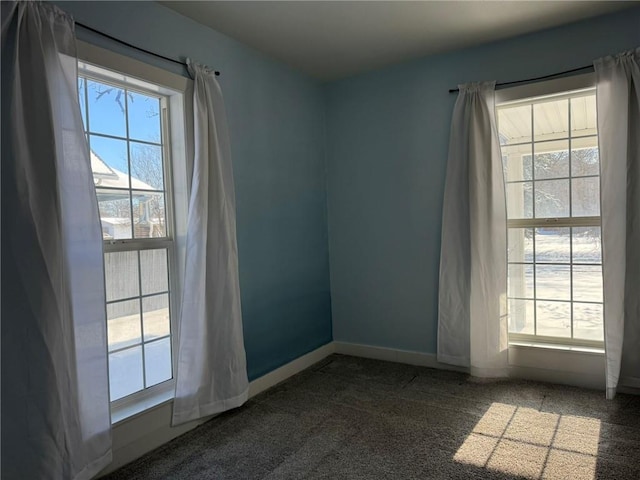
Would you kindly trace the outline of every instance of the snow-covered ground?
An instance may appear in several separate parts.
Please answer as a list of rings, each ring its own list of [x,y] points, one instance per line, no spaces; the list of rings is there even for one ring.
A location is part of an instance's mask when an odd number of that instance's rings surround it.
[[[510,332],[571,338],[571,324],[572,312],[574,322],[573,337],[578,339],[603,340],[601,246],[598,233],[588,232],[594,229],[576,228],[572,240],[568,228],[535,234],[536,264],[533,263],[533,238],[518,231],[510,233],[509,262],[523,262],[523,264],[509,264],[509,286]],[[533,302],[535,285],[535,296],[538,300]],[[534,321],[538,328],[534,333]]]
[[[148,387],[172,378],[170,339],[166,336],[170,333],[168,308],[144,312],[144,341],[154,340],[142,346],[137,346],[109,354],[110,384],[112,401],[140,390],[144,387],[144,379]],[[109,350],[114,350],[141,343],[141,335],[140,314],[116,317],[108,320],[108,336]],[[144,364],[142,353],[144,347]]]

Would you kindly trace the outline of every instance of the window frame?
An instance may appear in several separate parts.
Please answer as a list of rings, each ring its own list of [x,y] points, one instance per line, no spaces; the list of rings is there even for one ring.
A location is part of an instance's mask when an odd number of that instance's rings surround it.
[[[499,109],[506,106],[527,105],[554,100],[573,98],[580,94],[589,95],[595,93],[596,85],[595,73],[578,75],[539,82],[498,90],[495,94],[496,118],[497,123]],[[512,228],[528,228],[533,230],[550,226],[571,228],[590,227],[601,227],[601,219],[602,211],[599,216],[585,216],[549,218],[539,217],[511,219],[507,216],[507,232]],[[518,345],[529,344],[585,348],[598,350],[604,348],[604,340],[592,340],[508,332],[509,345]],[[534,258],[531,264],[535,270],[536,263],[534,250]],[[574,264],[572,258],[566,265],[570,267]],[[573,293],[571,293],[570,304],[574,304]],[[532,137],[530,142],[533,146],[537,141]],[[571,185],[568,196],[571,203]],[[601,254],[600,268],[604,262]],[[572,178],[580,178],[568,176],[570,184]],[[535,292],[532,301],[537,299]],[[573,317],[571,330],[573,333]],[[569,131],[570,138],[574,138]],[[597,129],[594,137],[597,138]],[[507,182],[505,177],[505,187]]]
[[[139,61],[84,42],[77,41],[78,69],[77,75],[120,86],[125,86],[133,91],[161,97],[160,109],[164,175],[165,215],[166,237],[150,238],[113,239],[104,241],[104,253],[123,251],[140,251],[157,248],[167,248],[169,303],[171,323],[172,378],[111,402],[112,425],[132,416],[173,399],[175,390],[175,381],[179,327],[179,310],[178,305],[182,295],[182,281],[183,277],[189,191],[187,179],[190,172],[189,160],[191,152],[186,139],[192,128],[191,106],[187,101],[194,83],[189,79]],[[141,338],[141,346],[145,343]]]

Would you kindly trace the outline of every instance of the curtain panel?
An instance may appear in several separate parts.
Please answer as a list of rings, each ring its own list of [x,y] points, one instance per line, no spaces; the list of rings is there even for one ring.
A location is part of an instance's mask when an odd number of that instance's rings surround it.
[[[495,82],[461,84],[452,119],[443,210],[440,267],[437,357],[439,362],[469,367],[472,375],[486,377],[499,377],[507,375],[508,336],[506,310],[506,276],[507,236],[505,191],[500,148],[495,117]]]
[[[601,171],[601,198],[604,314],[607,398],[614,398],[620,377],[632,377],[640,381],[640,164],[640,48],[631,51],[599,59],[594,62],[597,81],[597,103],[599,146]]]
[[[187,230],[185,276],[180,321],[178,359],[173,417],[174,425],[217,413],[239,406],[248,399],[248,383],[242,327],[235,214],[235,197],[229,138],[222,92],[212,70],[189,60],[189,71],[194,79],[194,157]]]
[[[111,425],[108,386],[106,324],[102,235],[88,151],[78,103],[74,24],[72,18],[53,5],[37,2],[2,2],[2,248],[2,479],[89,479],[111,462]]]

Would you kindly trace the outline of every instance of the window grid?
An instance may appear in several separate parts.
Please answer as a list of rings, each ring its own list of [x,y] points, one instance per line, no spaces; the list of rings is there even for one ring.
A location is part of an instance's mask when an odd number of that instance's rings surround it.
[[[145,341],[144,316],[144,309],[141,297],[138,298],[140,315],[139,316],[140,331],[142,360],[142,366],[143,386],[147,387],[146,363],[145,356]],[[139,290],[140,296],[142,293],[142,283],[141,279],[142,275],[142,265],[140,259],[140,254],[139,251],[137,255],[138,269],[138,278]],[[127,130],[128,128],[128,119],[127,121]],[[133,227],[133,221],[132,223],[132,229]],[[128,137],[128,131],[127,134]]]
[[[572,138],[571,134],[572,130],[572,125],[571,104],[572,100],[570,97],[567,102],[568,128],[568,166],[569,178],[572,179]],[[570,338],[574,339],[574,275],[573,277],[574,269],[572,263],[569,269],[570,281],[570,319]],[[573,180],[568,180],[569,190],[569,216],[573,219],[573,195],[572,191],[573,185]],[[573,228],[569,228],[569,239],[570,261],[573,262]]]
[[[599,178],[599,175],[584,175],[580,176],[564,176],[554,177],[550,179],[546,179],[536,180],[538,181],[561,180],[569,180],[578,178],[582,179],[583,178]],[[532,181],[530,180],[515,180],[511,181],[506,182],[509,184],[528,183],[532,183]],[[545,218],[547,217],[543,217],[541,218]],[[570,218],[572,217],[568,217],[566,218]]]
[[[125,140],[128,138],[115,135],[99,132],[91,132],[92,136],[105,138],[109,139],[120,140]],[[163,146],[162,142],[159,143],[146,140],[138,139],[133,140],[137,143],[145,144],[153,146]]]
[[[534,142],[540,144],[548,143],[552,143],[557,142],[563,140],[568,140],[568,136],[567,138],[559,138],[540,140]],[[585,134],[571,135],[571,139],[584,139],[592,137],[597,137],[597,134],[593,134],[589,133],[590,134]],[[527,141],[523,142],[517,142],[509,143],[503,146],[513,147],[520,146],[531,145],[532,141]]]
[[[508,265],[522,265],[521,289],[526,289],[526,266],[531,268],[531,297],[512,295],[511,290],[508,296],[510,307],[513,300],[520,301],[520,309],[527,316],[527,302],[532,302],[533,335],[510,332],[511,338],[529,339],[547,337],[541,331],[539,315],[539,302],[547,302],[568,305],[570,319],[569,338],[557,337],[562,343],[601,344],[601,340],[593,341],[577,337],[575,305],[602,305],[602,301],[586,300],[582,298],[576,301],[575,292],[576,279],[574,267],[592,267],[602,269],[602,259],[600,254],[599,263],[575,261],[576,228],[593,227],[600,227],[600,217],[574,217],[574,178],[599,178],[599,175],[573,175],[574,149],[574,139],[596,139],[595,146],[579,147],[575,150],[597,148],[597,134],[580,135],[573,131],[572,110],[573,97],[569,97],[566,102],[567,114],[567,133],[559,138],[536,140],[536,129],[534,105],[542,102],[533,102],[528,104],[530,121],[530,141],[524,142],[508,143],[502,147],[530,146],[531,162],[529,180],[524,172],[527,164],[523,161],[527,153],[521,153],[519,166],[522,170],[522,178],[517,180],[507,179],[507,184],[522,184],[522,213],[526,218],[508,218],[508,229],[522,231],[523,238],[527,230],[531,232],[531,242],[532,256],[531,261],[513,261],[510,257]],[[560,218],[538,217],[536,195],[540,186],[539,181],[559,180],[568,182],[568,217]],[[566,142],[568,176],[555,176],[539,178],[536,175],[536,155],[539,147],[540,152],[545,153],[544,145],[553,142]],[[568,299],[539,298],[539,275],[538,266],[555,266],[568,268],[569,278],[569,292]],[[538,250],[540,246],[538,240],[541,231],[546,228],[561,228],[568,231],[568,260],[564,262],[539,260]],[[525,187],[529,183],[531,187],[531,219],[526,214]],[[507,155],[506,168],[510,168],[511,163]],[[506,104],[504,108],[514,107]]]
[[[113,402],[171,380],[173,376],[171,317],[171,268],[173,253],[171,207],[167,201],[168,175],[168,154],[163,123],[166,119],[166,105],[161,96],[150,92],[146,92],[83,74],[77,77],[83,88],[79,101],[85,106],[83,117],[85,133],[90,151],[94,152],[91,144],[92,138],[103,138],[122,142],[126,145],[127,187],[96,186],[96,191],[127,192],[128,206],[129,234],[127,238],[104,239],[105,263],[109,254],[121,252],[136,252],[137,294],[108,299],[105,306],[122,307],[128,302],[136,302],[138,312],[133,314],[138,316],[139,340],[134,328],[133,338],[124,342],[124,346],[108,347],[110,373],[111,401]],[[93,131],[90,121],[92,114],[89,98],[89,82],[109,88],[121,89],[124,93],[123,110],[125,131],[123,136]],[[159,143],[138,138],[131,139],[129,98],[131,93],[157,99],[158,103],[158,131]],[[132,146],[137,144],[158,147],[162,185],[149,185],[150,188],[135,188],[133,181],[135,177],[132,158]],[[136,216],[135,209],[139,206],[138,219],[142,215],[140,209],[148,209],[146,205],[135,204],[133,195],[137,192],[150,192],[161,197],[160,216],[151,220],[150,224],[158,220],[162,220],[162,237],[153,237],[153,226],[148,227],[150,237],[144,238],[136,229]],[[120,379],[116,378],[112,364],[113,359],[122,354],[135,354],[138,349],[139,354],[141,381],[136,387],[123,390],[117,384]],[[146,293],[143,281],[144,272],[150,265],[144,266],[141,257],[143,252],[150,252],[154,259],[159,256],[154,252],[163,252],[160,269],[165,270],[164,288]],[[166,308],[159,310],[166,313],[166,334],[148,333],[146,323],[151,321],[151,311],[145,313],[145,300],[161,304],[166,300]],[[168,340],[168,352],[164,351],[165,371],[158,376],[157,370],[153,379],[148,378],[155,366],[149,361],[149,347],[157,347]],[[107,319],[108,332],[112,329],[113,319]],[[147,211],[144,215],[147,219],[150,215]]]

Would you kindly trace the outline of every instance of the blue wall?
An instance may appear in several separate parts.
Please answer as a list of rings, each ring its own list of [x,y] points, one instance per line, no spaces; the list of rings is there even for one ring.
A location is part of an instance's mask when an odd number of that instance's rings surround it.
[[[327,235],[324,96],[319,83],[229,38],[153,2],[55,2],[80,22],[140,47],[174,58],[190,57],[223,72],[219,79],[225,98],[230,128],[237,202],[237,223],[244,334],[250,380],[330,341],[332,336]],[[182,67],[138,52],[77,28],[77,36],[81,39],[183,75],[187,74]]]
[[[428,57],[352,78],[323,85],[235,41],[153,2],[56,2],[80,21],[143,48],[176,58],[187,56],[220,70],[230,124],[237,199],[237,219],[244,328],[250,378],[255,378],[331,340],[331,318],[335,340],[433,353],[436,345],[437,303],[441,213],[450,119],[455,97],[447,90],[462,82],[491,79],[506,81],[543,75],[589,64],[596,58],[640,45],[640,7],[555,29],[443,55]],[[184,75],[183,68],[142,54],[78,29],[79,38]]]
[[[447,54],[429,57],[327,85],[327,145],[330,266],[334,340],[431,353],[436,351],[438,283],[442,203],[451,115],[456,96],[447,90],[467,81],[489,80],[508,81],[540,76],[591,64],[594,58],[640,46],[640,8],[633,9],[547,31]]]

